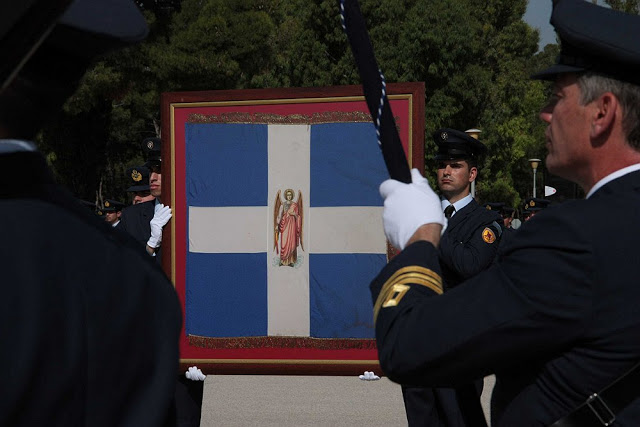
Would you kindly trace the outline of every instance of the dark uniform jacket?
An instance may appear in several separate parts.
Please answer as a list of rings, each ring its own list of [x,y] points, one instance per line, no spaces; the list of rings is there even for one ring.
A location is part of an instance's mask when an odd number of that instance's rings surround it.
[[[497,212],[487,210],[472,199],[467,205],[455,213],[448,221],[448,226],[440,242],[439,260],[447,290],[467,279],[487,268],[493,261],[497,252],[502,231],[500,225],[502,218]],[[403,397],[409,426],[428,426],[461,427],[474,425],[473,418],[464,418],[478,416],[483,417],[477,395],[482,391],[482,382],[478,380],[475,391],[472,384],[457,390],[450,388],[441,388],[411,387],[403,385]],[[461,407],[461,400],[469,403]],[[475,406],[476,411],[469,407],[471,405]]]
[[[151,235],[150,222],[153,218],[155,210],[155,200],[151,200],[124,208],[121,215],[120,229],[128,233],[145,248],[148,241]]]
[[[180,307],[174,289],[164,274],[128,236],[113,229],[54,184],[44,159],[38,152],[20,152],[0,155],[0,223],[2,227],[0,262],[2,296],[0,300],[0,367],[2,382],[0,397],[0,426],[163,426],[175,387],[175,374],[178,368],[178,339],[181,323]]]
[[[172,408],[171,418],[175,418],[175,423],[171,424],[173,426],[183,427],[200,426],[203,386],[203,382],[187,380],[182,373],[177,376],[176,386],[173,403],[171,404]],[[155,209],[155,200],[152,200],[123,208],[119,229],[131,235],[139,244],[141,248],[145,248],[151,234],[150,223],[154,215]],[[155,261],[160,265],[161,261],[161,248],[157,248],[156,251]]]
[[[453,215],[448,221],[448,226],[441,240],[439,249],[440,255],[440,261],[444,282],[447,289],[452,288],[466,279],[487,268],[492,262],[496,255],[502,230],[499,224],[502,223],[502,218],[497,212],[488,210],[477,204],[475,200],[471,200],[468,204]]]
[[[510,241],[514,238],[515,234],[518,230],[513,228],[508,228],[503,226],[502,228],[502,232],[500,240],[500,247],[507,245],[509,241]]]
[[[428,242],[417,242],[395,257],[371,284],[379,358],[383,371],[395,382],[434,387],[452,387],[496,373],[497,381],[493,394],[492,422],[494,426],[546,426],[568,413],[595,391],[602,389],[640,360],[640,285],[640,253],[636,247],[640,237],[640,229],[634,226],[640,216],[640,172],[634,172],[606,184],[586,200],[568,202],[547,209],[523,225],[508,244],[501,248],[498,261],[488,269],[459,286],[443,294],[437,250]],[[637,426],[640,419],[640,399],[617,415],[617,426]],[[616,211],[616,223],[626,225],[623,231],[602,221]]]

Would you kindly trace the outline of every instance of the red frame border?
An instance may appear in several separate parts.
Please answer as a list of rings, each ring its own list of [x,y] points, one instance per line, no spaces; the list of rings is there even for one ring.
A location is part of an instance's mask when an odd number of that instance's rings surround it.
[[[252,112],[282,114],[286,115],[295,112],[336,111],[355,111],[368,113],[361,86],[339,86],[333,87],[236,90],[163,93],[161,97],[163,177],[162,185],[163,201],[173,208],[173,217],[163,236],[162,267],[176,287],[183,312],[185,308],[185,257],[179,254],[186,254],[186,195],[175,192],[177,182],[186,176],[184,156],[184,132],[178,131],[191,114],[215,115],[223,112],[228,114]],[[256,348],[214,349],[193,346],[185,334],[184,321],[180,341],[181,367],[196,365],[206,372],[220,374],[238,374],[353,375],[368,370],[380,370],[374,343],[365,343],[372,340],[346,340],[346,346],[344,340],[332,340],[336,345],[335,349],[317,349],[273,346]],[[420,170],[424,170],[424,82],[387,84],[387,91],[394,114],[397,120],[401,139],[406,152],[410,153],[409,163]],[[364,342],[358,349],[357,341]]]

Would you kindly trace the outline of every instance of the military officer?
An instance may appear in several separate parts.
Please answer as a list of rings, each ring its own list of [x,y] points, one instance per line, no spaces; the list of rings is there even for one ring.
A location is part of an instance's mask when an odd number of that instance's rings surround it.
[[[507,241],[511,239],[512,233],[516,231],[510,226],[513,220],[514,208],[511,207],[502,202],[491,202],[483,204],[487,210],[491,210],[500,213],[502,220],[501,226],[502,228],[502,232],[500,240],[500,246],[504,245]]]
[[[547,199],[535,198],[530,198],[526,200],[524,207],[523,214],[524,221],[527,221],[532,218],[538,213],[548,207],[551,201]]]
[[[125,205],[119,201],[111,199],[104,200],[103,208],[98,210],[98,215],[104,216],[105,222],[113,227],[117,227],[120,223],[121,212]]]
[[[144,166],[150,170],[149,181],[149,188],[152,200],[132,205],[123,210],[121,218],[121,229],[129,234],[145,248],[150,255],[159,257],[159,253],[161,245],[163,228],[172,216],[170,207],[161,203],[161,138],[151,137],[143,140],[142,145],[146,152],[147,162]]]
[[[132,0],[78,0],[66,3],[62,16],[47,14],[65,2],[25,0],[21,2],[3,2],[0,6],[0,51],[3,87],[0,96],[0,220],[3,225],[0,249],[0,268],[2,272],[0,308],[0,366],[3,390],[0,394],[0,426],[164,426],[167,421],[178,367],[178,340],[181,324],[181,313],[176,293],[170,281],[128,237],[111,229],[56,183],[45,159],[30,141],[48,120],[53,119],[73,92],[92,59],[107,50],[141,41],[147,34],[146,21]],[[17,59],[10,72],[5,74],[7,64],[22,47],[29,55]],[[32,38],[31,25],[42,25],[44,32]]]
[[[143,139],[142,144],[146,154],[147,161],[144,166],[149,170],[149,190],[154,200],[133,205],[124,209],[122,217],[121,229],[131,234],[141,245],[145,245],[147,252],[160,261],[160,256],[163,228],[171,217],[171,208],[161,203],[162,191],[161,181],[162,177],[161,138],[151,137]],[[204,375],[195,380],[180,373],[177,378],[173,407],[176,419],[176,425],[180,427],[196,427],[200,425],[204,379]]]
[[[555,0],[551,20],[561,41],[561,51],[556,64],[533,77],[551,79],[554,83],[551,99],[539,115],[546,124],[547,169],[552,173],[576,183],[585,191],[586,198],[547,208],[543,214],[523,224],[512,240],[502,248],[494,265],[444,294],[442,274],[438,260],[438,247],[445,222],[438,197],[415,169],[411,185],[388,179],[380,188],[385,203],[383,218],[385,231],[391,243],[403,249],[380,273],[371,285],[379,359],[383,370],[395,382],[432,387],[451,387],[493,374],[497,375],[492,401],[492,425],[497,426],[636,426],[640,421],[640,402],[637,385],[638,371],[628,374],[640,360],[640,289],[636,280],[640,275],[640,259],[636,248],[640,232],[635,226],[640,210],[640,109],[640,18],[579,0]],[[624,233],[615,233],[601,221],[616,211],[616,227],[624,227]]]
[[[499,212],[504,208],[505,204],[501,202],[486,202],[488,203],[484,203],[484,205],[485,209],[494,211]]]
[[[501,214],[503,218],[503,221],[504,229],[511,230],[513,230],[512,224],[513,222],[515,210],[514,208],[510,206],[504,205],[501,209]]]
[[[491,210],[499,213],[503,219],[502,226],[503,230],[510,228],[510,225],[513,218],[512,215],[513,215],[514,209],[505,205],[505,203],[501,202],[488,202],[483,204],[487,210]]]
[[[434,132],[433,137],[438,147],[435,158],[438,163],[437,178],[438,187],[443,195],[442,204],[443,210],[448,220],[448,225],[440,243],[440,261],[443,273],[445,286],[451,288],[489,266],[494,259],[502,231],[502,218],[498,212],[481,208],[471,194],[471,184],[478,176],[478,159],[486,151],[486,147],[478,140],[460,131],[445,128]]]
[[[486,209],[478,204],[471,194],[471,183],[477,178],[479,157],[486,151],[486,147],[478,140],[463,132],[452,129],[444,128],[434,132],[433,137],[438,147],[435,157],[437,161],[437,183],[442,195],[442,209],[448,219],[448,226],[440,241],[439,254],[440,265],[446,289],[450,289],[488,267],[492,262],[497,252],[502,231],[502,218],[498,211]],[[409,426],[429,425],[434,426],[439,425],[451,427],[473,425],[468,419],[470,413],[482,413],[478,398],[482,390],[482,382],[478,381],[475,389],[470,385],[456,390],[449,388],[429,388],[402,386],[402,392]]]
[[[135,166],[127,169],[126,175],[130,181],[130,185],[126,191],[132,194],[132,204],[136,204],[156,199],[150,192],[149,179],[150,172],[146,166],[141,165],[139,166]]]

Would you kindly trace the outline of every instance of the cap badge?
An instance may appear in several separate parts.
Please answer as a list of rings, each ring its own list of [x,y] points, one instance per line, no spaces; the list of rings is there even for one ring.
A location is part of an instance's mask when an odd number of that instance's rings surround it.
[[[109,201],[106,201],[104,204],[105,207],[110,207],[110,205]]]
[[[488,210],[492,210],[492,207],[489,205],[487,205],[486,208]]]
[[[493,243],[496,239],[496,235],[495,234],[490,228],[486,227],[483,231],[482,233],[482,237],[485,242],[489,244]]]
[[[535,206],[535,202],[533,201],[530,202],[530,207],[534,207]]]
[[[448,138],[448,133],[446,132],[442,132],[440,136],[443,141],[446,141]]]
[[[153,145],[153,141],[148,141],[147,143],[147,147],[148,149],[152,149],[154,144]]]
[[[135,169],[134,169],[131,174],[132,179],[136,182],[138,182],[142,180],[142,174]]]
[[[102,216],[103,214],[104,213],[100,210],[98,210],[97,213],[97,215]]]

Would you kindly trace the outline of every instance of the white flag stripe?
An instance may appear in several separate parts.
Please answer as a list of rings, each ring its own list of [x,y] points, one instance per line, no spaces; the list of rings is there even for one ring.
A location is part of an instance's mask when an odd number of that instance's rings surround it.
[[[189,206],[189,251],[197,253],[261,253],[265,252],[269,237],[268,229],[264,228],[265,220],[268,215],[266,206],[260,207],[199,207]]]
[[[273,229],[273,211],[276,194],[280,191],[280,198],[284,201],[284,191],[291,188],[294,192],[294,201],[297,201],[300,190],[303,196],[303,213],[307,213],[309,208],[310,188],[310,125],[269,125],[268,130],[268,191],[269,217],[267,226]],[[308,228],[304,223],[303,234],[303,241],[307,239]],[[273,236],[270,236],[271,248],[273,247]]]
[[[265,217],[272,220],[273,214],[270,207],[189,207],[189,251],[201,253],[253,253],[268,252],[270,260],[278,255],[273,248],[272,226],[264,228]],[[302,263],[308,264],[308,253],[386,253],[386,243],[382,226],[382,207],[317,207],[309,209],[305,223],[308,230],[304,251],[299,248],[298,252],[304,259]]]
[[[310,226],[309,251],[317,254],[322,253],[326,254],[347,253],[369,253],[386,254],[386,240],[384,234],[382,220],[382,207],[315,207],[310,209],[309,222]]]
[[[268,336],[310,336],[309,271],[309,258],[307,252],[298,247],[298,261],[295,266],[278,266],[279,256],[274,249],[274,210],[276,194],[280,191],[280,199],[284,201],[284,191],[291,188],[294,192],[293,201],[298,202],[299,192],[303,193],[302,214],[308,215],[310,181],[310,125],[268,125],[268,197],[269,211],[267,217],[267,229],[271,231],[267,251],[268,287],[267,291],[268,309]],[[308,216],[303,223],[303,242],[307,240],[309,225]]]

